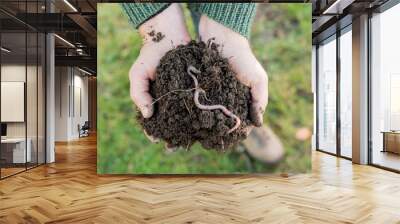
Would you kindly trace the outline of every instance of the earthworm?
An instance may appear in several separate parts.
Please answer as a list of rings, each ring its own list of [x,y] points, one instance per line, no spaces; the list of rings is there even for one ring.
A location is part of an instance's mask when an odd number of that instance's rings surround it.
[[[241,121],[239,117],[222,105],[204,105],[199,102],[199,94],[203,92],[205,96],[207,94],[206,93],[203,89],[198,86],[198,82],[197,78],[193,75],[193,73],[198,74],[200,74],[200,71],[194,67],[190,65],[187,69],[187,73],[191,76],[193,80],[195,85],[194,100],[195,104],[199,109],[206,110],[214,110],[218,109],[222,111],[225,115],[230,117],[236,120],[236,124],[228,131],[228,134],[240,127]]]
[[[194,90],[196,88],[190,88],[192,89],[183,90],[179,89],[170,91],[171,92],[168,92],[160,97],[153,101],[151,105],[152,105],[161,99],[169,94],[176,92],[185,92]]]

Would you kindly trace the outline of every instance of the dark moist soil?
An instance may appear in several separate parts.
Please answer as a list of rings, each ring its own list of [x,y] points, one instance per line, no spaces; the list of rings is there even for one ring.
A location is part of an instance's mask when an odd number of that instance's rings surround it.
[[[208,43],[191,41],[188,45],[181,45],[166,53],[156,70],[156,79],[150,85],[150,92],[156,102],[154,104],[154,113],[152,117],[145,120],[139,112],[138,121],[149,135],[166,141],[170,147],[179,147],[188,148],[197,141],[206,149],[226,150],[235,145],[246,137],[244,128],[250,125],[250,114],[251,96],[249,88],[239,83],[229,65],[228,60],[220,56],[217,46],[209,41]],[[207,99],[200,93],[199,102],[204,105],[210,105],[221,104],[238,116],[242,121],[240,127],[231,133],[226,132],[235,125],[235,120],[223,114],[221,110],[202,110],[196,107],[193,99],[194,95],[194,81],[187,73],[187,68],[191,65],[200,70],[202,74],[195,74],[199,82],[199,87],[205,90]],[[181,91],[169,92],[174,90],[189,90]]]

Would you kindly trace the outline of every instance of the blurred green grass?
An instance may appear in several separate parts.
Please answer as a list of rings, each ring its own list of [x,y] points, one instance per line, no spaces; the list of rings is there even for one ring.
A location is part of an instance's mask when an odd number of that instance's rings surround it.
[[[285,159],[276,166],[265,165],[250,158],[245,154],[234,151],[225,153],[220,153],[203,149],[197,144],[189,151],[182,150],[168,155],[164,153],[162,144],[153,144],[148,141],[135,119],[135,109],[129,95],[129,87],[128,72],[131,65],[138,56],[141,46],[141,38],[129,23],[118,4],[98,4],[98,163],[97,168],[99,174],[112,173],[116,174],[135,173],[159,173],[232,173],[253,172],[260,173],[281,172],[300,173],[309,171],[311,167],[310,154],[311,140],[300,141],[295,138],[296,131],[300,128],[307,128],[312,131],[313,114],[311,86],[311,5],[294,3],[276,4],[259,4],[256,17],[252,27],[251,44],[255,54],[266,69],[269,76],[269,102],[265,117],[265,123],[270,126],[281,139],[285,147]],[[185,8],[185,15],[191,36],[195,38],[194,29],[189,12]]]

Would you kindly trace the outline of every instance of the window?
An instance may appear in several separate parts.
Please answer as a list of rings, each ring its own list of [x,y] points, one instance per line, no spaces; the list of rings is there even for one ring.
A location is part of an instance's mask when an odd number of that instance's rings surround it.
[[[319,45],[318,50],[318,106],[317,110],[318,116],[318,149],[324,151],[332,153],[336,153],[336,36],[333,36],[325,42]]]
[[[343,30],[340,39],[340,145],[340,154],[345,157],[352,158],[352,37],[351,26],[349,26]]]
[[[46,40],[44,34],[7,14],[0,11],[0,16],[9,23],[0,23],[0,45],[1,49],[0,66],[0,88],[1,92],[0,103],[2,137],[0,147],[0,178],[4,178],[11,175],[18,173],[45,163],[45,61],[46,55],[45,48]],[[42,5],[44,5],[45,1],[35,1],[5,2],[1,1],[0,6],[18,6],[22,13],[43,13]]]
[[[400,76],[400,65],[398,55],[400,51],[400,32],[397,27],[400,20],[400,6],[399,4],[379,14],[375,14],[371,19],[372,39],[371,57],[372,61],[371,82],[371,96],[370,100],[371,108],[370,114],[371,122],[371,134],[372,146],[371,161],[373,164],[397,170],[400,170]]]

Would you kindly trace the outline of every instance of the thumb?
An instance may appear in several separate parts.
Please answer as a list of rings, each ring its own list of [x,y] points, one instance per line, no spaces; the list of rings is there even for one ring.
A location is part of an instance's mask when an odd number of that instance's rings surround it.
[[[251,88],[252,101],[252,105],[250,109],[250,117],[253,123],[256,127],[261,127],[263,123],[263,114],[266,108],[268,101],[268,80],[267,75],[264,71],[259,81],[253,83],[250,88]]]
[[[150,82],[150,76],[147,72],[143,64],[139,64],[135,63],[132,67],[130,71],[130,94],[131,98],[141,112],[144,118],[150,118],[153,114],[153,104],[152,106],[153,99],[149,92]]]

